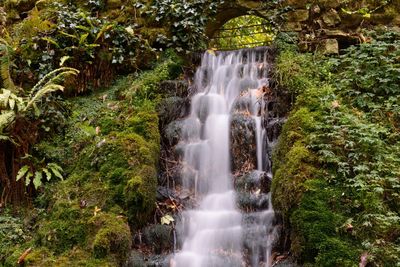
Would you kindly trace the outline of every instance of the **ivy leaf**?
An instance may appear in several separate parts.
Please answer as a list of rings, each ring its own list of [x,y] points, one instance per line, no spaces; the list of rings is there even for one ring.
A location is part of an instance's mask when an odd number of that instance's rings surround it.
[[[84,34],[80,36],[79,45],[82,45],[86,40],[89,35],[89,33],[85,33],[87,34]]]

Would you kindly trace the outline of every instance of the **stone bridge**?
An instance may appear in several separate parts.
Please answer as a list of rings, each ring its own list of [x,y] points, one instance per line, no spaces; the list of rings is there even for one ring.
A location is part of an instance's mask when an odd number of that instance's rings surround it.
[[[297,32],[300,38],[300,48],[305,51],[311,51],[318,49],[325,53],[338,53],[339,49],[345,48],[351,45],[366,41],[365,40],[359,29],[380,26],[391,27],[400,31],[400,1],[392,1],[386,5],[380,4],[379,1],[368,0],[356,1],[349,1],[354,3],[347,4],[340,0],[290,0],[276,1],[275,5],[267,2],[274,2],[275,1],[256,0],[236,0],[232,1],[226,1],[217,12],[215,19],[209,22],[206,28],[206,33],[208,37],[213,37],[216,32],[229,20],[243,15],[253,14],[269,20],[278,14],[283,15],[277,30],[282,31]]]

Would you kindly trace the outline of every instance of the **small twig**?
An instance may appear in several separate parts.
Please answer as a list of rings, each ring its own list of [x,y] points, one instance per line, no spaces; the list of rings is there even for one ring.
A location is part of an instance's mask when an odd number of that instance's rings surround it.
[[[17,262],[17,264],[21,265],[22,264],[24,263],[25,259],[32,250],[32,248],[28,248],[28,249],[24,251],[24,252],[19,258]]]

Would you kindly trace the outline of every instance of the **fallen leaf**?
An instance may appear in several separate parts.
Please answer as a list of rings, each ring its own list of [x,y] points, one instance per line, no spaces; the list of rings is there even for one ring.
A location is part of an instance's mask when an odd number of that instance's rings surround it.
[[[161,224],[166,225],[168,225],[175,220],[173,218],[171,215],[167,214],[165,215],[161,218]]]

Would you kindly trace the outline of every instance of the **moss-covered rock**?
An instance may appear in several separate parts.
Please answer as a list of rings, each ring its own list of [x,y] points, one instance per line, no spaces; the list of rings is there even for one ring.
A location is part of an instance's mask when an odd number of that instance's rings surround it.
[[[101,213],[93,217],[90,222],[93,224],[95,229],[97,230],[94,238],[93,245],[93,253],[95,258],[104,258],[110,254],[114,254],[116,258],[122,260],[126,259],[129,251],[131,247],[131,239],[130,230],[128,225],[122,218],[110,213],[105,213],[101,212]]]
[[[290,219],[293,228],[292,243],[292,250],[295,255],[300,256],[300,254],[305,262],[315,262],[317,266],[353,266],[362,252],[355,247],[351,237],[344,232],[340,233],[339,230],[345,222],[344,217],[334,211],[340,203],[335,201],[334,195],[340,195],[340,189],[333,189],[322,179],[315,179],[304,182],[304,186],[307,190],[302,197],[299,208],[294,211]]]
[[[53,207],[53,210],[51,214],[38,230],[38,235],[36,241],[37,245],[44,246],[52,250],[55,254],[60,254],[78,245],[85,245],[87,235],[89,231],[88,223],[86,217],[88,217],[88,211],[79,207],[78,203],[72,205],[67,202],[59,203]]]
[[[157,184],[157,173],[155,168],[151,166],[143,166],[141,170],[129,180],[127,185],[125,189],[125,201],[128,212],[128,217],[131,223],[136,226],[143,226],[150,217],[155,207],[156,194]]]

